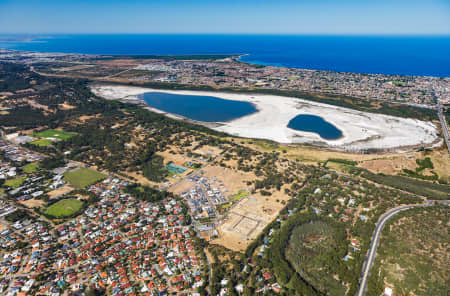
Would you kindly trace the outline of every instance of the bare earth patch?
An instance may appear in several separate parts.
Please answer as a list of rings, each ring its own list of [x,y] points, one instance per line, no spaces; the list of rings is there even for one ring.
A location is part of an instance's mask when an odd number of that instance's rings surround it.
[[[60,109],[64,110],[68,110],[75,109],[76,107],[66,103],[63,103],[58,105]]]
[[[0,224],[0,232],[8,228],[6,227],[8,226],[1,224]]]
[[[272,196],[262,196],[259,194],[255,194],[240,200],[231,210],[218,228],[219,236],[220,237],[212,241],[212,243],[218,244],[235,251],[243,251],[261,232],[268,224],[276,218],[281,210],[284,206],[280,201],[289,199],[289,197],[280,192],[273,192]]]
[[[74,190],[74,188],[68,185],[64,185],[64,186],[58,188],[52,191],[48,192],[49,197],[53,199],[53,198],[57,198]]]
[[[247,189],[246,181],[256,179],[256,176],[252,173],[248,172],[243,172],[232,169],[226,168],[219,166],[209,166],[202,170],[204,171],[203,177],[211,178],[215,177],[215,178],[223,183],[225,188],[227,189],[229,194],[233,194],[238,191],[243,189]]]
[[[178,195],[189,190],[195,186],[195,183],[191,181],[187,180],[184,180],[170,188],[170,191]]]
[[[45,204],[45,202],[41,200],[34,199],[30,199],[22,202],[21,203],[30,208],[37,208]]]
[[[154,186],[158,186],[158,183],[153,182],[144,177],[141,173],[133,172],[120,172],[122,173],[136,180],[137,180],[138,183],[144,186],[152,187]]]

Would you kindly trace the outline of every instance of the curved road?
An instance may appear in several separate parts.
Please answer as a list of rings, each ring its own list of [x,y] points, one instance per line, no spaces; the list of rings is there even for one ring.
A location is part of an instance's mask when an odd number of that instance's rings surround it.
[[[401,206],[394,209],[390,210],[380,217],[375,229],[372,237],[370,246],[366,260],[363,266],[360,283],[359,289],[356,294],[356,296],[361,296],[365,295],[367,284],[367,279],[369,275],[369,272],[373,264],[382,230],[389,219],[399,212],[405,210],[416,207],[430,206],[433,202],[428,201],[424,204],[420,204]]]

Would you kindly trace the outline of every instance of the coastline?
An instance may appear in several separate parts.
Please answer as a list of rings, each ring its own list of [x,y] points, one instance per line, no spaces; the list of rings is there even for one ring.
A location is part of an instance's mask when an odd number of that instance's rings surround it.
[[[101,84],[90,85],[91,92],[106,99],[122,100],[127,102],[136,103],[151,111],[163,114],[172,118],[203,125],[218,131],[227,133],[231,135],[240,137],[271,140],[283,144],[308,144],[340,150],[360,151],[371,150],[408,150],[412,147],[437,145],[438,131],[433,123],[407,118],[400,118],[387,115],[369,113],[341,107],[308,101],[302,99],[270,95],[252,94],[219,93],[203,91],[188,91],[151,89],[147,88]],[[136,96],[146,92],[163,92],[184,95],[193,95],[214,96],[224,99],[242,101],[253,103],[258,110],[257,112],[228,122],[208,123],[191,120],[184,117],[153,108],[149,106]],[[309,114],[322,117],[342,131],[342,137],[335,140],[326,140],[314,133],[294,130],[287,127],[289,120],[300,114]]]
[[[224,34],[151,34],[123,35],[119,34],[34,34],[25,37],[32,41],[5,43],[4,48],[43,53],[55,52],[64,53],[78,53],[86,55],[116,55],[135,56],[148,55],[173,56],[190,54],[209,55],[219,54],[232,55],[248,54],[239,61],[256,65],[275,66],[281,66],[289,68],[347,73],[374,74],[402,76],[450,77],[449,66],[450,61],[447,53],[450,40],[448,35],[438,35],[430,37],[405,35],[388,36],[378,35],[369,36],[359,35],[292,35]],[[406,59],[397,59],[407,44],[409,53]],[[25,39],[21,35],[13,34],[6,39]],[[423,49],[424,44],[428,48],[433,50],[433,58],[429,57],[429,52]],[[185,45],[181,49],[175,45],[181,42]],[[374,49],[380,46],[384,51]],[[73,42],[66,42],[69,37]]]

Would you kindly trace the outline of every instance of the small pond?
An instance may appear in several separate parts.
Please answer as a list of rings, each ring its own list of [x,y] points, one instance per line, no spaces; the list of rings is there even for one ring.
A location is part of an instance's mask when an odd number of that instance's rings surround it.
[[[339,139],[342,135],[342,131],[340,130],[332,124],[328,122],[321,117],[314,115],[302,114],[295,117],[288,123],[288,127],[295,130],[308,132],[312,132],[318,134],[322,138],[328,140],[334,140]]]

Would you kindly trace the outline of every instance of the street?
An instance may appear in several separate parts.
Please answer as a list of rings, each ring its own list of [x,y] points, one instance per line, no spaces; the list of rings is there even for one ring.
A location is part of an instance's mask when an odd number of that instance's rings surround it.
[[[450,154],[450,139],[448,127],[445,117],[443,113],[443,109],[442,105],[438,100],[438,114],[441,124],[443,130],[444,138],[449,152]]]
[[[431,205],[430,201],[425,204],[403,206],[390,210],[380,217],[379,221],[376,225],[371,241],[370,247],[368,253],[367,258],[363,265],[363,270],[361,276],[360,285],[358,290],[356,294],[357,296],[361,296],[365,295],[367,283],[367,279],[369,275],[370,270],[373,264],[378,246],[382,230],[389,219],[399,212],[405,210],[415,207],[424,206],[429,206]]]

